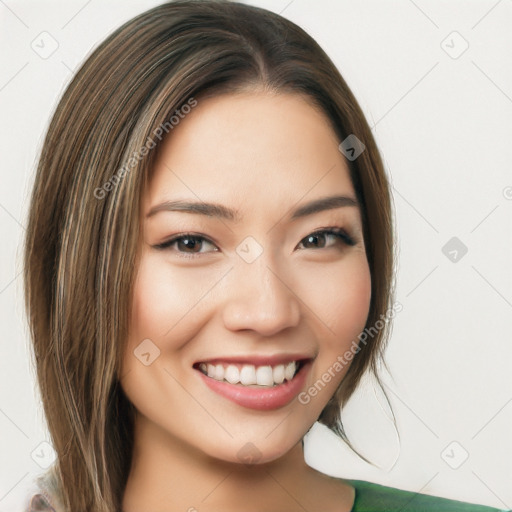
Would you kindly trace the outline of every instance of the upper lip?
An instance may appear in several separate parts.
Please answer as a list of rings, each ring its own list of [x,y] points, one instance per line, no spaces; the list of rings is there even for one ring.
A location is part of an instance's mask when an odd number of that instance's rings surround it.
[[[262,355],[230,356],[221,356],[202,359],[195,362],[194,366],[200,363],[206,363],[215,364],[222,363],[245,364],[257,366],[275,366],[281,364],[288,363],[292,361],[310,360],[314,358],[314,356],[310,354],[303,354],[284,354]]]

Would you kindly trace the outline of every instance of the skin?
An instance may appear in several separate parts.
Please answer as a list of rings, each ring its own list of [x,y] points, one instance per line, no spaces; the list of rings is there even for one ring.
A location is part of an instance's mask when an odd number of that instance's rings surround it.
[[[137,409],[134,455],[123,501],[124,512],[184,510],[189,512],[234,511],[350,511],[354,500],[354,489],[343,480],[324,475],[305,464],[301,440],[314,423],[348,370],[347,364],[305,406],[296,399],[276,410],[258,411],[235,404],[209,389],[193,365],[196,361],[228,355],[302,353],[315,355],[303,392],[319,380],[364,328],[371,299],[371,280],[364,243],[359,205],[329,209],[290,221],[290,211],[317,198],[339,194],[356,199],[347,166],[329,120],[302,95],[253,90],[203,100],[172,130],[161,146],[143,202],[141,217],[143,233],[133,299],[130,332],[122,369],[121,387]],[[239,210],[240,222],[192,213],[161,211],[147,218],[148,211],[165,201],[177,199],[214,202]],[[240,257],[235,248],[249,235],[261,245],[263,253],[250,264]],[[148,338],[161,352],[147,367],[133,354],[138,345]],[[308,235],[331,226],[342,228],[356,241],[352,247],[331,234],[309,241]],[[154,248],[174,236],[189,232],[207,238],[191,247],[177,242],[165,249]],[[252,465],[243,463],[238,452],[250,442],[260,457]]]

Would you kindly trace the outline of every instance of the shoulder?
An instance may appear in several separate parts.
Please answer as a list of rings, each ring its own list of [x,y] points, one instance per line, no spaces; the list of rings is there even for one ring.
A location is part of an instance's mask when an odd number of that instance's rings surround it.
[[[39,492],[32,495],[29,500],[24,509],[24,512],[56,512],[49,501],[49,497],[44,494]]]
[[[23,512],[65,512],[61,502],[55,469],[53,468],[43,474],[38,476],[33,482],[31,486],[30,493],[27,497],[24,504]]]
[[[345,479],[345,482],[353,486],[355,490],[355,500],[352,512],[374,512],[383,511],[390,512],[394,511],[407,512],[511,512],[510,509],[497,509],[492,507],[464,502],[455,500],[408,491],[361,480],[349,480]]]

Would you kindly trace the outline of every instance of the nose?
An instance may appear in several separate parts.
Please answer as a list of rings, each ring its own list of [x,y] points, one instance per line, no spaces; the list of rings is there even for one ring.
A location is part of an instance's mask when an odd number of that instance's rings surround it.
[[[223,320],[226,328],[233,331],[244,330],[253,330],[264,336],[271,336],[289,327],[297,326],[300,319],[300,301],[295,292],[285,278],[268,259],[260,256],[257,260],[249,264],[239,261],[233,270],[226,285],[225,293],[227,298],[223,310]]]

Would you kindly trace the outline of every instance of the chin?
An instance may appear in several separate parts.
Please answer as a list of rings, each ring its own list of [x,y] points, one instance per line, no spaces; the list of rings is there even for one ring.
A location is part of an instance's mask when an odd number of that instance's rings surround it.
[[[303,439],[298,435],[296,441],[291,441],[292,437],[288,434],[284,440],[280,435],[271,440],[272,434],[266,438],[267,432],[264,433],[251,438],[246,435],[241,439],[234,438],[225,443],[229,446],[223,446],[220,451],[218,444],[210,455],[216,458],[232,463],[238,463],[249,466],[254,465],[260,465],[272,462],[279,459],[285,455]]]

